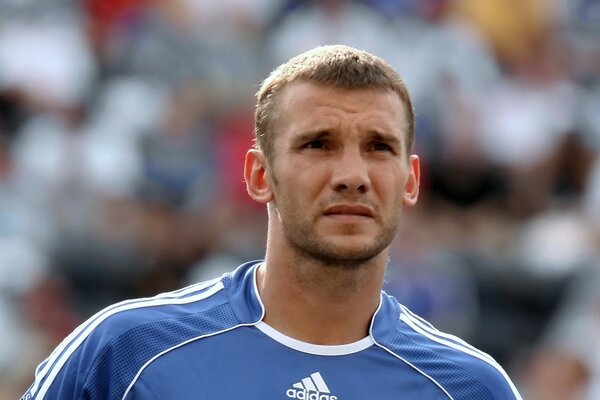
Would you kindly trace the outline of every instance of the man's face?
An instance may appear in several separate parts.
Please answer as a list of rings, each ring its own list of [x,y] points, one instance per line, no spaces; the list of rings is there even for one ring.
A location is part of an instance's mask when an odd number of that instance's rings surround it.
[[[395,234],[402,206],[415,204],[418,192],[419,166],[417,155],[407,156],[405,135],[406,123],[404,106],[395,92],[370,89],[343,89],[300,81],[285,88],[278,98],[277,113],[273,134],[273,155],[266,170],[272,205],[272,218],[276,218],[287,243],[302,254],[332,265],[357,265],[374,257],[387,248]]]

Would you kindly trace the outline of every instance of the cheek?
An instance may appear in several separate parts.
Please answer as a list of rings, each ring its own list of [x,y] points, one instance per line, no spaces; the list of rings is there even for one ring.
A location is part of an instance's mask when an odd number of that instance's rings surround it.
[[[382,192],[385,192],[387,196],[393,195],[397,190],[398,192],[402,180],[398,178],[399,172],[395,167],[385,166],[378,166],[372,169],[371,176],[371,180],[373,187]]]
[[[373,187],[381,201],[385,203],[389,207],[391,207],[395,210],[402,207],[406,184],[407,180],[404,178],[404,174],[396,170],[392,171],[381,171],[372,177]],[[402,176],[403,178],[398,179],[397,176]]]
[[[281,217],[298,222],[316,219],[325,202],[327,196],[322,195],[316,184],[306,177],[304,173],[302,174],[295,174],[295,176],[287,176],[281,179],[275,190],[275,205],[279,212]]]
[[[281,181],[285,183],[285,190],[292,199],[292,200],[307,199],[317,196],[327,184],[327,178],[323,168],[319,168],[315,164],[311,165],[297,165],[287,171],[285,177],[282,177]]]
[[[282,212],[286,214],[294,213],[297,208],[301,207],[304,189],[302,185],[291,177],[289,176],[281,176],[279,182],[274,187],[274,198],[276,207]]]

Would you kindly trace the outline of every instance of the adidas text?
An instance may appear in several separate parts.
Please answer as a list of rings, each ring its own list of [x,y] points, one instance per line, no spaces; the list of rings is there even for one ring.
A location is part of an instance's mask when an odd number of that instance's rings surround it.
[[[289,398],[303,400],[338,400],[337,396],[330,395],[328,394],[324,394],[314,391],[296,389],[290,388],[292,389],[288,389],[286,393]]]

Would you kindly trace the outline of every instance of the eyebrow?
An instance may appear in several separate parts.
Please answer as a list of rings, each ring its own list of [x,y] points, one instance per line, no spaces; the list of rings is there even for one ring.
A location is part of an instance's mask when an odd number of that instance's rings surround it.
[[[326,128],[326,129],[309,130],[298,135],[292,142],[296,144],[325,139],[334,135],[332,131]],[[379,141],[401,149],[403,146],[403,141],[395,135],[381,132],[376,130],[371,130],[367,132],[368,134],[368,140],[373,141]]]
[[[322,130],[307,131],[294,138],[294,143],[301,143],[310,141],[323,139],[331,136],[332,132],[328,129],[320,129]]]

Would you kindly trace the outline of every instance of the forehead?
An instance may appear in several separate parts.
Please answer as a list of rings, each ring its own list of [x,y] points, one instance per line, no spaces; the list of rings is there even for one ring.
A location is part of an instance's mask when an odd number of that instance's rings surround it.
[[[368,88],[355,88],[349,89],[309,82],[296,82],[284,88],[278,97],[276,112],[279,128],[292,128],[309,127],[313,124],[354,122],[367,128],[371,125],[379,125],[378,129],[382,129],[403,135],[406,130],[407,122],[405,107],[398,95],[391,90]]]

